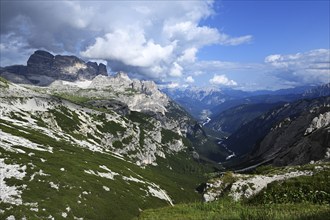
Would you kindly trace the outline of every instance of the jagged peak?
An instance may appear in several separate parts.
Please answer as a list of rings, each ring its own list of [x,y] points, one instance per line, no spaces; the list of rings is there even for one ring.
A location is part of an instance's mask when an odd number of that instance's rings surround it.
[[[2,76],[8,80],[16,83],[25,84],[31,84],[41,86],[48,86],[53,82],[57,80],[61,80],[74,82],[78,80],[91,80],[96,76],[100,74],[106,76],[108,75],[106,66],[103,64],[98,64],[94,62],[86,62],[80,58],[72,55],[54,55],[48,51],[42,50],[36,50],[29,58],[27,61],[27,65],[18,65],[10,66],[2,68],[0,72],[0,76]]]
[[[118,78],[128,80],[130,81],[131,80],[127,73],[123,72],[124,71],[120,71],[116,73],[117,74],[113,76],[116,78]]]

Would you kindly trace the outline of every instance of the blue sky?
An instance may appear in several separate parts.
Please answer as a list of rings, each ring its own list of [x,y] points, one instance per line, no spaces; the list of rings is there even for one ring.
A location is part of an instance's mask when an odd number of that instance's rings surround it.
[[[208,60],[217,59],[230,61],[249,62],[262,62],[267,55],[272,54],[290,54],[322,48],[329,48],[329,30],[330,24],[329,9],[330,11],[329,1],[298,1],[292,0],[290,1],[221,1],[215,2],[215,6],[217,14],[201,22],[201,24],[212,26],[236,36],[247,34],[253,35],[253,39],[251,43],[234,47],[221,47],[214,45],[203,48],[199,53],[199,58]]]
[[[79,56],[83,59],[106,63],[109,71],[114,72],[122,70],[137,78],[154,80],[162,86],[182,88],[189,86],[197,86],[241,89],[245,90],[276,89],[312,84],[328,83],[330,79],[329,22],[329,1],[175,1],[31,1],[11,1],[1,0],[0,50],[1,48],[0,65],[26,64],[29,55],[38,49],[44,49],[56,54],[67,54]]]

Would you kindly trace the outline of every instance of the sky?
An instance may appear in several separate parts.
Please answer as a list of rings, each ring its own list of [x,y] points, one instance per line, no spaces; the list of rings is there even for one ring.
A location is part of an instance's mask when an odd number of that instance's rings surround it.
[[[272,90],[312,84],[316,85],[330,82],[330,28],[329,1],[306,0],[268,1],[139,1],[35,1],[1,0],[0,53],[0,66],[19,64],[25,64],[28,58],[36,49],[43,49],[55,54],[75,55],[83,59],[106,63],[109,72],[126,71],[132,77],[154,81],[163,87],[176,88],[184,88],[189,86],[227,88],[250,90],[268,89]]]

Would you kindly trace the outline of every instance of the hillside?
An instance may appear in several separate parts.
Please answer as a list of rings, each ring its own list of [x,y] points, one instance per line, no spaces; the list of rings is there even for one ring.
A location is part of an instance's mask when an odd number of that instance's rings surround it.
[[[264,114],[244,125],[230,136],[228,139],[223,142],[229,149],[241,155],[245,154],[249,152],[263,140],[267,134],[274,131],[277,127],[281,128],[286,122],[291,125],[293,121],[301,119],[302,124],[299,125],[299,130],[296,128],[290,128],[293,129],[282,133],[285,134],[293,134],[298,131],[300,136],[295,136],[295,138],[291,138],[292,141],[297,141],[304,137],[305,131],[309,126],[314,117],[318,117],[322,113],[329,111],[329,97],[320,97],[322,98],[310,99],[305,99],[297,101],[292,103],[288,103],[280,107],[274,109]]]
[[[125,86],[128,81],[130,86],[134,82],[122,73],[115,77],[105,78],[96,77],[90,83],[89,89],[77,82],[58,81],[48,87],[24,86],[11,83],[1,78],[0,85],[0,118],[1,184],[1,219],[12,215],[18,218],[66,218],[105,218],[110,216],[114,219],[130,219],[146,208],[175,204],[185,201],[193,201],[200,197],[194,190],[204,178],[203,174],[212,168],[198,162],[199,157],[187,136],[198,131],[191,126],[195,123],[164,95],[150,82],[133,81],[138,84],[129,90]]]
[[[213,130],[221,132],[225,132],[230,134],[234,132],[244,125],[273,108],[284,103],[258,103],[256,104],[245,104],[233,107],[220,113],[220,114],[212,116],[210,122],[206,124],[206,127],[210,128]]]
[[[205,184],[204,197],[205,203],[198,202],[157,209],[153,209],[147,210],[141,213],[139,219],[240,219],[305,219],[327,219],[330,213],[329,202],[330,204],[329,173],[329,162],[317,162],[319,163],[301,166],[278,168],[267,166],[261,167],[253,173],[247,174],[243,174],[228,172],[220,174],[216,174]]]
[[[188,112],[166,95],[160,91],[154,82],[132,79],[122,72],[109,76],[98,73],[103,71],[103,67],[72,56],[55,56],[44,51],[36,51],[29,59],[27,66],[9,66],[1,69],[1,74],[16,84],[0,77],[0,161],[1,177],[0,218],[33,218],[106,219],[131,219],[145,213],[144,210],[167,206],[186,207],[191,206],[177,204],[204,200],[208,201],[220,199],[227,205],[234,207],[233,213],[227,215],[235,218],[245,214],[255,216],[255,212],[250,213],[243,203],[234,203],[223,194],[222,178],[238,181],[255,177],[236,174],[224,175],[220,173],[210,174],[215,171],[224,171],[224,167],[245,172],[253,170],[261,164],[268,163],[279,166],[305,164],[311,161],[327,158],[329,146],[329,97],[306,99],[284,104],[272,101],[278,100],[296,98],[298,94],[290,95],[267,95],[255,96],[245,99],[249,103],[234,107],[215,116],[207,123],[201,124],[191,117]],[[199,93],[195,98],[210,106],[219,102],[225,93],[211,89],[208,93]],[[326,93],[314,89],[306,93],[310,97]],[[237,98],[244,94],[234,92],[228,99]],[[207,207],[213,210],[213,205],[193,205],[193,207]],[[236,183],[230,181],[230,185],[225,184],[226,192]],[[324,207],[311,204],[310,210]],[[258,209],[260,204],[252,204],[253,210]],[[213,161],[227,161],[219,165]],[[264,97],[268,98],[262,103],[258,103]],[[223,132],[231,135],[226,139]],[[236,103],[237,99],[226,103]]]

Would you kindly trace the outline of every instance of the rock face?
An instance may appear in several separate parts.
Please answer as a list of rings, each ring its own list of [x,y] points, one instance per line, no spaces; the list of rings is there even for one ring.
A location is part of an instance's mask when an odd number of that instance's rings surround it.
[[[92,79],[98,75],[103,75],[107,76],[107,70],[105,64],[99,64],[99,65],[95,62],[88,62],[86,63],[82,60],[74,56],[67,56],[57,55],[55,56],[48,52],[47,51],[37,50],[30,57],[27,62],[27,66],[18,65],[6,67],[1,69],[0,75],[9,80],[18,83],[33,84],[43,86],[48,85],[54,81],[60,79],[60,80],[73,81],[85,79]]]
[[[164,118],[155,118],[152,116],[140,112],[132,111],[125,102],[115,99],[97,99],[93,96],[89,99],[85,94],[92,94],[94,89],[86,89],[84,93],[79,96],[75,96],[76,90],[70,90],[70,86],[66,85],[67,90],[53,90],[48,87],[39,87],[33,86],[33,88],[38,88],[38,92],[29,89],[29,86],[24,87],[2,80],[0,84],[0,115],[3,120],[14,115],[18,115],[25,110],[27,119],[23,119],[23,125],[31,129],[37,129],[38,132],[45,133],[52,139],[56,133],[61,139],[66,140],[90,150],[105,153],[110,151],[118,155],[125,156],[131,161],[141,166],[145,166],[149,164],[157,165],[156,158],[166,158],[168,155],[182,152],[189,147],[182,142],[186,135],[179,128],[188,122],[181,120],[185,117],[183,114],[179,121],[163,115]],[[58,91],[65,92],[64,97],[76,97],[85,98],[83,102],[78,105],[61,98],[50,95]],[[114,92],[114,90],[107,91],[106,87],[98,94],[102,94],[106,97],[111,93],[120,93],[120,91]],[[33,118],[43,121],[46,125],[36,124]],[[111,80],[117,80],[125,74],[120,76],[114,77],[107,77]],[[155,109],[154,115],[162,114]],[[68,135],[72,137],[71,141],[67,139]],[[120,97],[124,97],[126,93],[122,93]],[[29,143],[32,146],[37,147],[37,145]],[[144,95],[142,92],[136,95]],[[75,138],[78,133],[79,139]],[[132,93],[131,97],[135,97]],[[152,102],[152,98],[148,101]],[[81,90],[85,89],[77,88]]]
[[[108,76],[100,75],[96,76],[93,80],[78,81],[73,83],[69,83],[63,80],[58,80],[52,83],[47,89],[52,92],[63,93],[64,91],[72,95],[86,98],[96,100],[93,105],[101,106],[105,107],[110,106],[114,107],[116,105],[118,110],[122,109],[126,115],[126,111],[124,106],[120,107],[121,103],[125,104],[129,110],[147,113],[148,112],[155,114],[159,113],[163,115],[167,112],[167,106],[170,100],[165,94],[159,91],[157,85],[151,81],[142,81],[135,79],[130,79],[126,73],[120,72],[115,75]]]
[[[236,201],[247,199],[251,198],[266,189],[269,184],[282,183],[292,178],[303,176],[311,176],[323,171],[329,170],[329,166],[325,164],[317,164],[312,166],[308,169],[306,169],[301,166],[299,171],[297,168],[291,167],[280,168],[276,170],[275,169],[268,173],[266,171],[262,174],[243,174],[227,172],[218,177],[213,178],[207,181],[203,194],[203,198],[205,202],[210,202],[227,195]]]
[[[325,112],[327,113],[321,114],[317,117],[314,118],[311,123],[309,127],[309,128],[306,129],[305,134],[306,135],[307,135],[320,128],[328,126],[330,123],[330,112]]]
[[[102,138],[97,141],[103,149],[110,149],[118,154],[126,156],[130,158],[139,165],[144,166],[150,164],[156,164],[157,157],[165,158],[169,154],[173,154],[184,151],[188,149],[192,150],[197,145],[207,144],[207,137],[202,131],[200,127],[196,127],[197,122],[190,117],[182,108],[172,101],[164,94],[160,92],[154,82],[131,79],[124,72],[119,72],[118,74],[109,76],[98,75],[92,80],[86,80],[71,82],[63,80],[56,80],[50,86],[42,87],[25,85],[18,91],[14,90],[16,84],[11,84],[10,89],[4,89],[3,93],[5,97],[11,97],[21,93],[28,95],[33,93],[24,91],[39,91],[31,96],[34,100],[38,100],[36,97],[56,95],[56,98],[62,98],[73,102],[81,107],[87,108],[88,112],[96,110],[108,113],[110,118],[117,118],[112,123],[104,125],[107,130],[101,128],[95,118],[88,118],[89,123],[84,123],[80,130],[76,130],[77,133],[87,135],[102,134]],[[86,115],[81,113],[74,106],[72,115]],[[111,128],[119,130],[117,133],[106,132]],[[112,121],[107,117],[102,119],[102,124],[105,121]],[[46,105],[47,101],[42,101],[42,105]],[[52,125],[57,124],[54,122],[48,122]],[[191,142],[187,139],[192,138]]]

